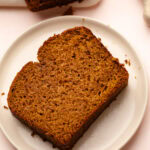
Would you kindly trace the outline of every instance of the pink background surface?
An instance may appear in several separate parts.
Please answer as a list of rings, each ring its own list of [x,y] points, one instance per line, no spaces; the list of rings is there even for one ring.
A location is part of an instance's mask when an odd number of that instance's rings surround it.
[[[143,0],[102,0],[99,4],[93,7],[89,8],[80,9],[76,9],[74,13],[76,15],[92,17],[97,19],[103,23],[110,26],[115,29],[126,38],[135,49],[141,58],[147,70],[148,76],[150,78],[150,38],[150,28],[148,28],[143,18]],[[32,25],[33,25],[41,21],[52,17],[51,11],[47,11],[35,13],[30,12],[27,8],[0,8],[0,53],[5,52],[14,40]],[[130,141],[126,144],[122,150],[150,150],[150,102],[149,100],[147,109],[143,120],[138,130]],[[16,150],[5,137],[0,129],[0,149],[3,150]]]

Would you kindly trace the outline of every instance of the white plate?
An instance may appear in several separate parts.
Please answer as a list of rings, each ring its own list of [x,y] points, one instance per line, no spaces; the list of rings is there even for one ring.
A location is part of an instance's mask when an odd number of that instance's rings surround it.
[[[74,150],[115,150],[121,148],[131,137],[135,132],[139,125],[143,117],[146,107],[148,98],[148,92],[147,79],[142,65],[134,50],[124,38],[115,31],[109,27],[95,20],[89,18],[85,18],[76,16],[68,16],[66,17],[59,17],[52,19],[47,20],[34,26],[19,37],[12,45],[8,50],[1,61],[0,66],[0,91],[7,93],[3,96],[1,96],[0,111],[0,125],[2,129],[8,138],[18,150],[53,150],[52,146],[47,142],[43,142],[38,136],[32,137],[31,135],[31,131],[23,125],[16,119],[12,115],[9,110],[4,109],[3,106],[6,105],[7,107],[7,95],[10,85],[16,74],[22,67],[26,63],[31,60],[36,61],[37,51],[44,41],[55,34],[60,33],[66,29],[74,27],[83,25],[91,29],[96,36],[102,38],[102,42],[106,45],[115,58],[117,56],[122,64],[126,58],[131,60],[131,66],[125,65],[130,75],[128,87],[119,95],[116,101],[112,103],[108,109],[99,117],[84,135],[77,143],[74,148]]]

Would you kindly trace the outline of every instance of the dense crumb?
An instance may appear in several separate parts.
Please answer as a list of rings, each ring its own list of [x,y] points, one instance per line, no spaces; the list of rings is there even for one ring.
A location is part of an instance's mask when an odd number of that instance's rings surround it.
[[[8,103],[11,111],[16,117],[27,125],[42,137],[53,143],[54,146],[58,147],[62,150],[70,150],[77,141],[94,121],[126,86],[128,82],[128,73],[122,64],[120,64],[118,59],[114,58],[101,42],[101,41],[94,36],[90,30],[84,27],[75,27],[75,28],[67,30],[60,34],[49,38],[40,48],[38,52],[38,58],[39,62],[30,62],[26,64],[16,76],[10,88],[8,98]]]
[[[125,59],[125,64],[129,65],[130,67],[131,63],[129,59]]]
[[[4,105],[4,107],[3,105],[4,109],[8,109],[8,107]]]
[[[64,5],[65,5],[78,1],[78,2],[82,2],[84,0],[60,0],[62,1],[58,0],[25,0],[29,9],[32,11],[38,11],[46,9],[51,8],[58,6],[60,7]]]
[[[0,94],[3,96],[6,94],[4,92]]]
[[[73,15],[73,8],[71,7],[69,7],[64,13],[63,15]]]

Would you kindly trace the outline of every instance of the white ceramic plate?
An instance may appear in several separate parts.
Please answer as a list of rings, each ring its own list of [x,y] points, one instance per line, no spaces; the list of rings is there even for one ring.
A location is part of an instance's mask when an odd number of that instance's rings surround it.
[[[130,75],[128,87],[118,96],[116,101],[112,103],[108,109],[99,117],[84,135],[77,143],[74,148],[74,150],[115,150],[121,148],[132,136],[135,132],[139,125],[143,117],[145,111],[148,98],[147,99],[148,92],[147,79],[142,65],[134,50],[124,38],[115,31],[109,27],[95,20],[89,18],[85,18],[76,16],[70,16],[66,17],[59,17],[52,19],[47,20],[34,26],[19,37],[12,45],[8,50],[1,61],[0,66],[0,91],[5,92],[5,96],[1,96],[0,111],[0,125],[3,131],[9,139],[18,150],[53,150],[52,146],[47,142],[43,142],[43,140],[37,136],[31,137],[31,131],[23,125],[16,119],[12,115],[9,110],[4,109],[3,106],[6,105],[7,107],[7,95],[10,85],[16,74],[21,69],[23,65],[32,60],[36,62],[37,51],[44,41],[55,34],[60,33],[66,29],[71,28],[77,26],[85,26],[91,29],[96,36],[102,38],[102,41],[107,47],[113,55],[115,57],[119,58],[120,62],[123,63],[125,59],[130,59],[131,63],[131,66],[125,65]]]

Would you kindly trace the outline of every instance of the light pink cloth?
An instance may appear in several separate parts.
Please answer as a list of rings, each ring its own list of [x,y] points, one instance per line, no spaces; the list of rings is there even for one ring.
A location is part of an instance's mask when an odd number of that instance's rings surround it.
[[[143,19],[143,5],[142,0],[103,0],[100,4],[91,8],[85,9],[79,9],[75,11],[75,15],[79,15],[86,16],[99,19],[102,22],[109,25],[115,29],[127,39],[135,49],[142,59],[144,63],[148,73],[148,77],[150,78],[150,28],[147,27]],[[20,8],[0,8],[0,53],[6,51],[6,50],[14,40],[32,25],[51,17],[50,11],[39,12],[37,13],[33,13],[26,9]],[[143,121],[139,129],[131,140],[126,144],[122,150],[150,150],[150,101],[149,101],[146,113]],[[0,149],[5,150],[16,150],[13,147],[5,137],[0,130]]]

